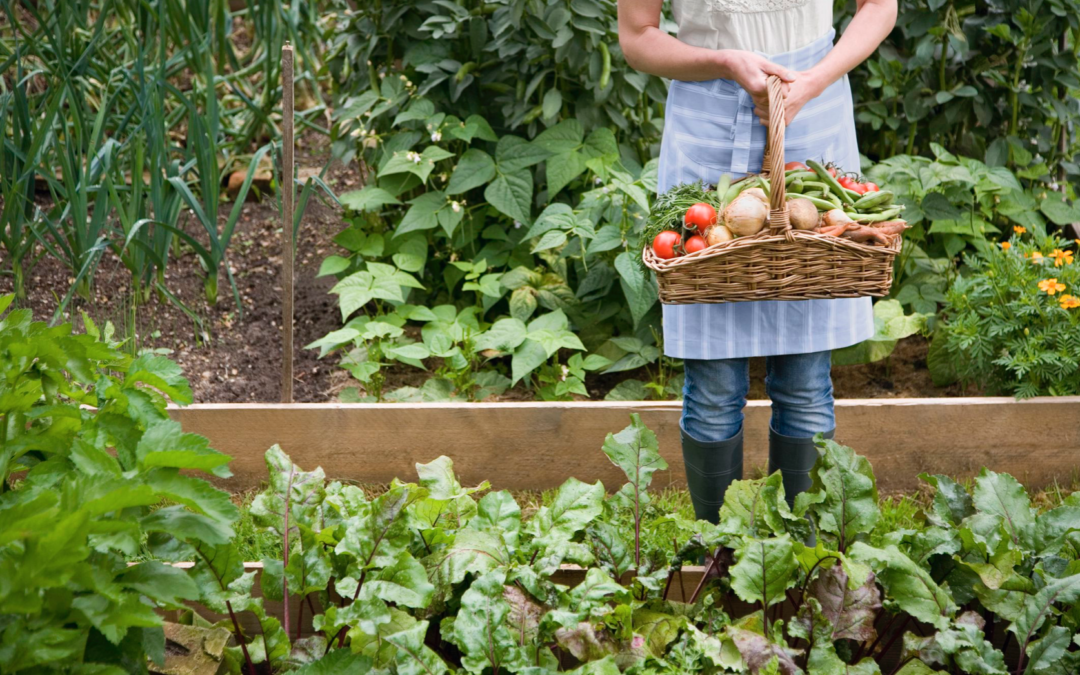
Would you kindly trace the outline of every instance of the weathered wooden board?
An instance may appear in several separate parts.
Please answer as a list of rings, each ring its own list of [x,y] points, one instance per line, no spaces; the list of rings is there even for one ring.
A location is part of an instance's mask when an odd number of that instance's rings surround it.
[[[679,435],[680,402],[575,402],[571,403],[399,404],[203,404],[170,411],[186,430],[207,436],[215,448],[232,455],[233,477],[222,484],[229,489],[240,490],[258,486],[267,477],[262,453],[276,442],[303,468],[323,467],[329,477],[371,483],[415,478],[414,465],[447,454],[465,485],[489,479],[496,488],[543,489],[557,486],[570,476],[589,481],[601,480],[612,490],[626,480],[599,450],[607,433],[623,429],[634,412],[659,435],[661,451],[671,468],[656,475],[656,486],[678,485],[684,481]],[[1080,464],[1080,397],[1041,398],[1024,401],[988,398],[842,400],[837,402],[837,439],[871,459],[883,492],[914,489],[920,471],[971,477],[984,466],[1014,475],[1033,488],[1071,478]],[[746,408],[746,469],[748,474],[767,465],[768,401],[751,401]]]

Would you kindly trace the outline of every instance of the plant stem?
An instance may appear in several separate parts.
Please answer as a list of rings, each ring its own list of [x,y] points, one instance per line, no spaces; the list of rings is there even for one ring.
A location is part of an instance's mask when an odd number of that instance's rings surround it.
[[[256,675],[254,665],[248,652],[246,645],[238,620],[232,607],[230,601],[226,601],[226,606],[233,624],[236,638],[240,644],[249,675]]]

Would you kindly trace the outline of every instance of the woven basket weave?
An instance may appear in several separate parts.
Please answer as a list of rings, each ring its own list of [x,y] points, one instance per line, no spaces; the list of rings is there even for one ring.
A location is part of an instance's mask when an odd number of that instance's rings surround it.
[[[766,300],[797,300],[888,295],[892,284],[893,262],[902,245],[902,237],[897,234],[889,246],[873,246],[834,236],[793,229],[790,224],[785,194],[784,145],[785,117],[780,79],[771,75],[768,80],[769,114],[768,134],[762,175],[771,180],[769,226],[756,235],[739,238],[668,260],[657,257],[648,243],[643,249],[643,262],[657,274],[660,301],[665,304],[717,303]]]

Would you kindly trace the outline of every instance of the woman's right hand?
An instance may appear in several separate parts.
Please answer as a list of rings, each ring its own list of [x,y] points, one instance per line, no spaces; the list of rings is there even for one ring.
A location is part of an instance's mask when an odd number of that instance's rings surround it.
[[[728,78],[734,80],[749,93],[758,109],[768,112],[767,78],[771,75],[777,75],[783,82],[784,93],[787,94],[787,85],[796,79],[797,73],[775,63],[753,52],[738,50],[720,50],[718,54],[724,62]]]

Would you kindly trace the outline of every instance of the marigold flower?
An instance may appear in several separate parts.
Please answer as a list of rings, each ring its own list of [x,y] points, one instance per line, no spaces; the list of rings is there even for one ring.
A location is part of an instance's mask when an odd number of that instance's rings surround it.
[[[1055,267],[1060,267],[1066,264],[1072,264],[1074,255],[1072,251],[1064,251],[1060,249],[1055,249],[1052,253],[1055,259],[1054,263]]]
[[[1064,291],[1066,288],[1065,284],[1058,282],[1056,278],[1051,278],[1040,281],[1038,284],[1039,289],[1051,296],[1055,295],[1057,293]]]
[[[1005,241],[1000,243],[1002,249],[1005,251],[1009,250],[1011,247],[1011,243],[1007,241]]]
[[[1023,234],[1027,232],[1026,228],[1018,225],[1014,225],[1013,229],[1016,234]]]
[[[1059,297],[1059,303],[1061,308],[1066,310],[1080,307],[1080,298],[1066,294]]]
[[[1029,254],[1025,254],[1025,258],[1029,258],[1033,262],[1037,263],[1042,261],[1043,256],[1039,251],[1035,251]]]

